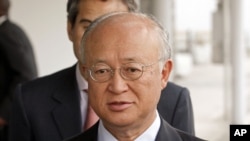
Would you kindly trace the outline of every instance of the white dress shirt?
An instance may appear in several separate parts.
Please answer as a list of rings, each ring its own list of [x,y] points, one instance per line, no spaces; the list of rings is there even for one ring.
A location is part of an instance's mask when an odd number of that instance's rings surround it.
[[[81,112],[82,122],[82,126],[83,128],[86,118],[87,111],[88,101],[88,97],[87,93],[82,90],[86,90],[88,89],[88,85],[87,81],[83,78],[80,72],[79,65],[80,64],[77,64],[76,69],[76,77],[79,90],[80,96],[80,104]]]
[[[156,117],[154,121],[148,129],[144,132],[137,138],[136,137],[135,141],[155,141],[157,135],[160,127],[161,122],[160,119],[158,112],[156,112]],[[118,141],[104,126],[101,120],[100,119],[98,130],[98,141]]]

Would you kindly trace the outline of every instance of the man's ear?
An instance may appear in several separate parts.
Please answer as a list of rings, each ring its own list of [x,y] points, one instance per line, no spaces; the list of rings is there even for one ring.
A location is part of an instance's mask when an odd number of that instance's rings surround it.
[[[87,81],[88,75],[88,70],[85,64],[82,64],[80,60],[78,63],[79,63],[80,72],[83,78],[84,77]]]
[[[73,28],[72,30],[73,26],[69,20],[67,23],[67,31],[69,40],[71,40],[72,42],[73,36],[72,38],[73,35],[72,33],[73,31],[72,32]]]
[[[173,66],[173,63],[171,59],[168,59],[165,63],[162,70],[162,77],[161,81],[163,81],[161,83],[162,89],[166,87],[170,74]]]

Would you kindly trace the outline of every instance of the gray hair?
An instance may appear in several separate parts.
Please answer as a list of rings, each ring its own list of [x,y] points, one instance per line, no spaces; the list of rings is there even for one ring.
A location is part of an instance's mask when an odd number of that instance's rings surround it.
[[[114,12],[105,15],[98,18],[93,22],[90,25],[86,30],[82,38],[80,53],[81,56],[80,61],[84,64],[86,63],[85,56],[85,46],[86,40],[88,36],[93,30],[97,26],[104,21],[115,16],[117,16],[125,14],[131,14],[135,16],[137,18],[143,19],[143,20],[148,22],[150,27],[159,35],[158,37],[162,44],[159,47],[159,59],[163,67],[163,65],[167,60],[171,58],[171,47],[169,43],[169,38],[168,34],[163,27],[153,16],[144,14],[142,13],[137,13],[119,12]]]
[[[79,6],[78,8],[79,2],[82,0],[68,0],[67,5],[67,15],[68,21],[72,24],[70,25],[74,26],[76,18],[79,12]],[[138,11],[138,7],[135,1],[136,0],[122,0],[122,1],[128,8],[129,12],[134,12]]]

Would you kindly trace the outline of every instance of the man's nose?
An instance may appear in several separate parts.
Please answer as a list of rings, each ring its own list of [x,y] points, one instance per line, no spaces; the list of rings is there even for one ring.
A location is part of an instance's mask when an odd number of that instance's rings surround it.
[[[108,89],[114,93],[119,94],[120,94],[127,91],[128,89],[127,80],[126,80],[121,76],[120,71],[118,68],[116,71],[114,71],[109,83]]]

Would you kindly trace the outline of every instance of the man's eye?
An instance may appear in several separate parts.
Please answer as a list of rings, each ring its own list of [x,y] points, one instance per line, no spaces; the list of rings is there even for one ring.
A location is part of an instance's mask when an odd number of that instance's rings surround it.
[[[85,21],[82,25],[83,29],[85,29],[85,30],[89,27],[90,23],[86,22]]]
[[[138,73],[142,71],[141,69],[134,67],[127,67],[126,69],[125,67],[125,72],[128,73]]]
[[[110,69],[99,69],[95,70],[95,72],[96,75],[101,75],[105,74],[110,73]]]
[[[89,26],[84,26],[83,28],[85,31],[88,27]]]

